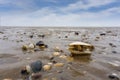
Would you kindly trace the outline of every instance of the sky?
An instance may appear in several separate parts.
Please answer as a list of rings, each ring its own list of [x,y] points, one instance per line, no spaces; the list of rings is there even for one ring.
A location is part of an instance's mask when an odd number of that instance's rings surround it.
[[[68,26],[77,27],[81,26],[81,27],[85,26],[90,27],[88,26],[95,27],[107,27],[120,26],[120,0],[0,0],[0,25],[3,26],[60,26]]]

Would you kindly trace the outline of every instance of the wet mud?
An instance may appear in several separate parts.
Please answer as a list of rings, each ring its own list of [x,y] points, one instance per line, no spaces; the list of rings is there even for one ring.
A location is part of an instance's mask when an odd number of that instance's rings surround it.
[[[6,78],[10,78],[14,80],[21,80],[24,78],[23,77],[20,73],[20,72],[23,67],[24,66],[29,64],[37,60],[41,60],[43,64],[47,64],[51,62],[51,57],[53,57],[53,53],[55,52],[55,47],[59,47],[62,51],[61,53],[60,51],[60,55],[64,55],[67,56],[66,58],[58,56],[54,56],[54,58],[52,58],[52,61],[62,63],[64,63],[64,66],[60,67],[56,67],[52,66],[52,67],[49,71],[45,71],[42,69],[40,73],[43,76],[38,80],[112,80],[107,76],[113,73],[117,74],[120,78],[120,28],[16,28],[9,28],[11,27],[3,28],[1,26],[0,31],[0,80],[2,80]],[[93,45],[94,45],[95,49],[92,53],[91,55],[82,55],[71,57],[71,53],[68,50],[68,44],[75,41],[79,41],[89,43]],[[44,50],[37,50],[33,52],[22,51],[21,46],[22,48],[22,45],[31,43],[35,44],[39,41],[42,41],[49,46]]]

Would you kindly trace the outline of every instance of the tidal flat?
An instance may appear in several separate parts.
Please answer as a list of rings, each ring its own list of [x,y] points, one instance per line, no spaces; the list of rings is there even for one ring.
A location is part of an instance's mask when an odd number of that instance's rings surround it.
[[[58,48],[63,51],[59,55],[64,55],[68,57],[67,59],[61,58],[58,56],[54,56],[54,61],[62,63],[64,63],[64,66],[60,67],[52,67],[51,70],[47,71],[41,70],[41,72],[40,72],[42,76],[39,80],[111,80],[109,76],[113,73],[115,73],[120,79],[120,28],[115,27],[107,28],[78,28],[74,27],[68,28],[60,27],[62,28],[54,27],[44,27],[46,28],[40,27],[33,27],[29,28],[25,27],[20,28],[16,27],[12,28],[13,27],[0,27],[0,80],[2,80],[6,78],[9,78],[13,80],[17,80],[22,79],[20,72],[23,66],[27,65],[37,60],[41,60],[43,64],[44,65],[50,63],[50,57],[53,56],[54,50],[56,46]],[[71,54],[68,49],[68,45],[73,42],[76,42],[74,41],[78,41],[87,43],[92,44],[95,48],[91,55],[85,55],[74,57],[69,56],[71,55]],[[42,41],[49,46],[45,49],[32,52],[23,51],[21,48],[24,44],[28,44],[31,43],[35,44],[39,41]],[[77,35],[74,33],[78,33]]]

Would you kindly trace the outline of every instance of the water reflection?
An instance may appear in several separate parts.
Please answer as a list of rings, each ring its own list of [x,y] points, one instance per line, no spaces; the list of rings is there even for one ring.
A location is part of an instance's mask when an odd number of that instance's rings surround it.
[[[78,55],[70,57],[73,58],[73,61],[76,62],[88,63],[92,60],[91,55]]]

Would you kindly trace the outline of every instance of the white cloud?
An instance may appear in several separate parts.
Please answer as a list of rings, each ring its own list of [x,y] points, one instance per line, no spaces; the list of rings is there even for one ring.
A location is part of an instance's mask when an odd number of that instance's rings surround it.
[[[100,6],[109,4],[115,2],[117,0],[79,0],[78,2],[71,4],[70,4],[66,7],[61,10],[66,11],[72,11],[82,9],[88,9],[92,7],[99,7]],[[86,1],[86,3],[83,2]]]
[[[56,3],[60,0],[42,0],[46,2]]]
[[[119,20],[115,22],[115,21],[109,18],[109,20],[107,17],[114,15],[113,12],[113,11],[117,11],[119,10],[120,12],[120,8],[115,8],[107,9],[107,10],[96,13],[88,12],[81,13],[77,14],[69,13],[62,15],[58,14],[49,8],[44,8],[42,9],[32,13],[21,15],[10,15],[2,17],[2,25],[18,26],[100,26],[104,25],[107,26],[120,25],[118,21],[119,21]]]
[[[9,6],[13,8],[14,7],[15,8],[19,8],[24,11],[24,10],[28,10],[28,12],[31,8],[31,10],[36,9],[37,6],[35,5],[34,0],[0,0],[0,4],[4,5],[2,6],[7,6],[8,7]]]
[[[98,6],[109,4],[115,1],[116,0],[86,0],[89,1],[88,4],[83,4],[85,3],[81,2],[83,0],[79,0],[79,2],[72,4],[69,5],[65,7],[54,9],[48,7],[44,7],[44,8],[38,10],[31,13],[24,13],[20,15],[21,14],[12,14],[3,16],[1,22],[2,20],[1,24],[3,25],[12,26],[103,26],[101,25],[109,26],[118,25],[120,26],[119,22],[118,22],[119,20],[114,21],[114,19],[112,19],[113,16],[119,13],[120,13],[120,7],[109,8],[109,9],[97,12],[93,13],[95,12],[89,12],[75,13],[71,13],[72,10],[85,9],[87,9],[93,7],[100,7]],[[66,14],[61,14],[56,12],[59,11],[62,13],[66,12]],[[16,4],[20,6],[24,5],[21,3]],[[27,5],[30,4],[30,3],[25,2],[24,6],[27,3]],[[107,17],[111,16],[110,17],[110,18]]]

